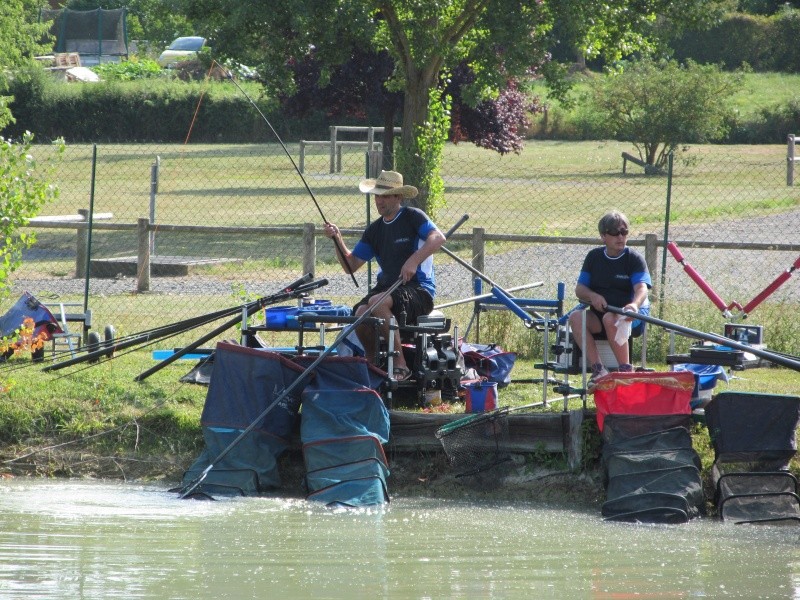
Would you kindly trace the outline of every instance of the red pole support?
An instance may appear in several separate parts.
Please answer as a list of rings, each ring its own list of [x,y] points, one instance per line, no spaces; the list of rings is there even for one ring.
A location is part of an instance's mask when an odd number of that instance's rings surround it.
[[[769,285],[760,293],[754,298],[742,309],[743,313],[747,314],[751,311],[776,290],[787,280],[790,278],[795,270],[800,267],[800,256],[791,266],[782,273]]]
[[[677,246],[674,242],[669,242],[666,247],[676,260],[683,266],[684,270],[689,276],[700,288],[715,305],[722,311],[727,314],[728,309],[723,299],[711,288],[694,268],[686,262],[683,256]]]

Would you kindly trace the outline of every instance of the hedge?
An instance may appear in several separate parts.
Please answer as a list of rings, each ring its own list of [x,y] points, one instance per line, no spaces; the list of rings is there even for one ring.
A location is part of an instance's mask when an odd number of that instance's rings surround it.
[[[747,64],[756,71],[800,72],[800,10],[783,10],[769,17],[739,13],[729,14],[715,26],[705,32],[688,32],[681,38],[673,43],[674,58],[681,60],[690,58],[700,63],[722,64],[726,69],[735,70]]]
[[[2,132],[5,137],[19,137],[27,130],[32,131],[40,142],[62,137],[71,142],[123,143],[142,142],[184,142],[191,131],[191,141],[202,143],[251,143],[275,140],[271,131],[245,95],[229,82],[186,82],[175,80],[146,80],[131,82],[77,83],[66,85],[56,82],[45,72],[28,71],[11,81],[10,93],[15,99],[11,107],[17,122]],[[328,123],[323,116],[301,120],[289,120],[280,114],[274,104],[259,97],[259,87],[253,84],[247,93],[259,107],[284,140],[325,139],[329,136]]]

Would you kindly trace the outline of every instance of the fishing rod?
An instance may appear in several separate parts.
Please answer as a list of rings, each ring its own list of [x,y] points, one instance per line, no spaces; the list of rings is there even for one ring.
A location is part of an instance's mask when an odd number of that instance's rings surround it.
[[[112,354],[120,345],[132,340],[139,340],[144,343],[151,342],[164,337],[169,337],[199,327],[227,316],[240,313],[242,308],[240,304],[239,306],[223,309],[213,312],[185,319],[175,323],[157,327],[119,337],[114,340],[115,346],[110,345],[107,340],[98,344],[84,344],[82,348],[53,351],[52,359],[57,365],[60,359],[68,355],[72,357],[80,356],[82,362],[84,353],[97,351],[97,355],[87,358],[94,363],[98,357]],[[0,373],[4,373],[37,366],[43,362],[44,358],[23,362],[5,362],[0,367]],[[312,280],[313,275],[308,273],[279,292],[287,293],[299,288]]]
[[[499,302],[503,304],[523,320],[526,327],[531,328],[534,326],[532,316],[543,320],[542,316],[536,313],[530,313],[521,308],[507,292],[483,273],[445,247],[443,246],[439,249],[487,283],[492,287],[492,294]]]
[[[304,185],[325,224],[329,223],[308,183],[279,135],[270,122],[258,106],[233,77],[232,72],[228,69],[217,63],[237,88],[254,108],[267,125],[275,137],[293,166]],[[346,270],[350,276],[355,286],[360,287],[350,266],[346,259],[346,254],[339,240],[335,238],[332,238],[337,251],[341,256]]]
[[[241,317],[238,313],[242,310],[246,311],[248,316],[256,310],[260,310],[263,306],[316,289],[328,283],[327,279],[321,279],[297,287],[290,296],[284,295],[277,299],[273,297],[263,298],[252,303],[230,309],[225,316],[236,313],[235,317],[189,345],[178,350],[146,372],[139,375],[133,380],[138,382],[198,348],[207,341],[215,337],[236,324]],[[187,330],[180,330],[140,343],[144,348],[160,341],[183,333]],[[114,358],[139,349],[131,347],[127,352],[115,353]],[[91,364],[83,368],[69,373],[70,375],[92,367]],[[205,323],[217,320],[219,316],[212,319],[207,319]]]
[[[310,365],[288,386],[243,430],[211,461],[196,478],[178,490],[179,499],[185,499],[191,495],[205,479],[210,471],[264,419],[271,410],[281,402],[302,383],[304,383],[308,375],[314,371],[335,349],[342,342],[362,324],[371,314],[379,306],[404,282],[400,276],[390,287],[379,295],[375,302],[368,305],[367,309],[353,322],[346,327],[330,346],[326,347]],[[443,235],[447,238],[469,218],[466,213],[460,220]]]
[[[259,302],[244,306],[242,315],[237,315],[188,345],[182,348],[152,367],[146,370],[135,377],[133,381],[140,382],[172,363],[178,360],[185,355],[192,352],[203,345],[206,342],[216,337],[233,326],[242,319],[247,319],[253,313],[262,308],[265,305]],[[328,284],[328,279],[322,279],[315,282],[317,288]]]
[[[470,302],[482,300],[494,297],[493,293],[486,293],[484,294],[476,295],[462,299],[456,300],[439,305],[434,306],[434,310],[438,310]],[[542,287],[545,284],[541,281],[538,281],[505,289],[507,293],[538,287]]]
[[[190,330],[214,320],[234,314],[240,315],[243,305],[187,320],[162,327],[156,330],[145,331],[131,336],[126,341],[116,341],[113,345],[90,351],[84,355],[44,367],[43,371],[54,371],[86,361],[90,361],[103,356],[109,356],[119,350],[125,349],[135,345],[144,344],[162,338]],[[276,294],[258,299],[243,306],[255,305],[263,306],[269,303],[278,302],[327,284],[327,280],[322,280],[326,283],[312,282],[296,286],[297,282],[293,283],[294,289],[288,286]],[[309,274],[297,281],[305,281]]]
[[[800,372],[800,361],[778,354],[735,341],[726,337],[696,330],[659,319],[652,316],[626,310],[609,305],[605,309],[610,312],[630,318],[654,324],[687,336],[712,342],[723,346],[750,353],[771,362],[791,369]]]

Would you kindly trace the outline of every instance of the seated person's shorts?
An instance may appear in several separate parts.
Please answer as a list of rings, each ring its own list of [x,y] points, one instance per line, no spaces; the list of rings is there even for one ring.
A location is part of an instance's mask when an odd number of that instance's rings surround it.
[[[430,314],[433,309],[433,299],[427,291],[415,282],[400,285],[393,291],[391,295],[393,303],[392,313],[396,316],[401,323],[401,313],[405,311],[406,315],[405,319],[405,323],[409,325],[416,325],[418,317]],[[356,314],[357,309],[361,306],[366,304],[369,298],[383,293],[384,289],[374,288],[372,292],[357,303],[353,308],[353,314]]]
[[[637,319],[632,320],[631,333],[631,337],[638,337],[642,335],[644,328],[644,321]],[[644,306],[639,309],[639,313],[649,317],[650,314],[650,310],[649,306]],[[602,324],[602,320],[603,314],[592,307],[588,308],[597,316]]]

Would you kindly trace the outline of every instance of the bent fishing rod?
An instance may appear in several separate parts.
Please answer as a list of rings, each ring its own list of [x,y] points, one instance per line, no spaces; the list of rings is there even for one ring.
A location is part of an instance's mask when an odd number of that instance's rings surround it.
[[[637,312],[629,311],[609,305],[605,308],[609,312],[656,325],[666,329],[671,330],[689,337],[705,340],[727,347],[749,353],[774,363],[791,369],[800,372],[800,361],[789,358],[785,355],[781,355],[732,340],[723,336],[699,331]]]
[[[268,126],[282,148],[300,178],[325,224],[329,223],[308,183],[279,135],[270,122],[258,106],[233,77],[232,72],[228,69],[217,63],[227,76],[253,107]],[[337,252],[341,255],[346,270],[350,276],[355,286],[359,287],[353,271],[347,261],[345,251],[338,239],[332,237]]]
[[[272,409],[280,403],[300,385],[336,348],[343,341],[371,316],[372,312],[379,306],[404,282],[400,276],[392,285],[378,296],[377,300],[373,303],[354,321],[347,326],[334,341],[331,345],[323,349],[315,360],[290,384],[243,430],[210,462],[196,478],[178,490],[179,499],[186,499],[196,490],[205,479],[210,471],[223,459],[262,421]],[[448,237],[464,223],[470,217],[466,214],[443,236]]]

